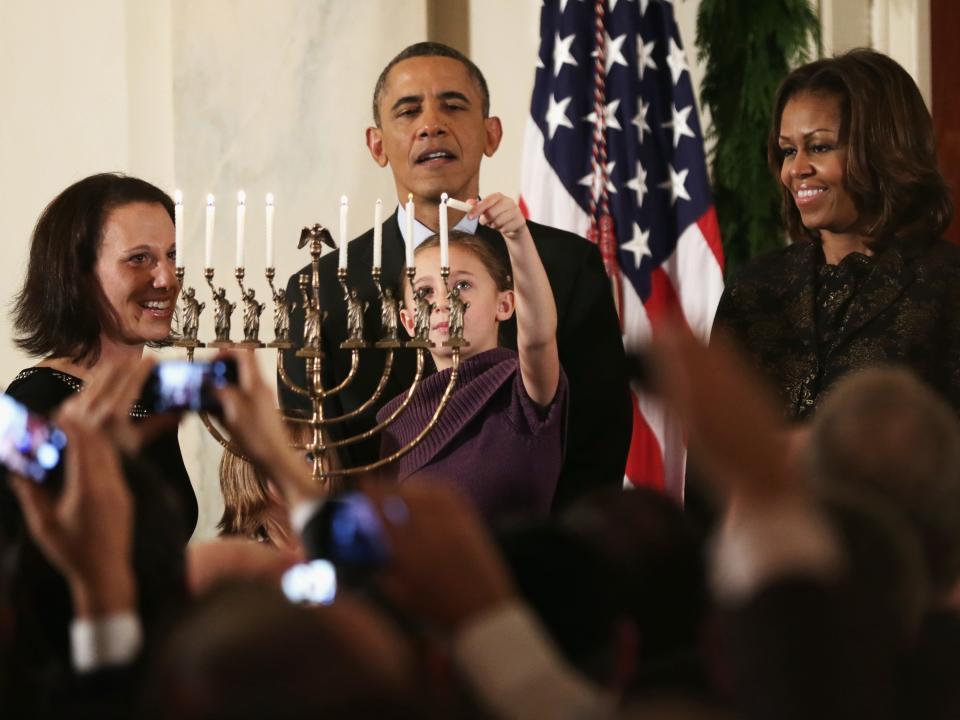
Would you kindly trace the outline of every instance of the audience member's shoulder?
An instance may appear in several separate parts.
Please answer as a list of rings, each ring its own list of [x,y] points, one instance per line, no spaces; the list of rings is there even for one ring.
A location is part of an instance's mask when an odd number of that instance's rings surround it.
[[[35,412],[48,413],[59,406],[65,399],[82,388],[82,382],[73,376],[48,367],[32,367],[21,371],[6,389],[6,393]]]

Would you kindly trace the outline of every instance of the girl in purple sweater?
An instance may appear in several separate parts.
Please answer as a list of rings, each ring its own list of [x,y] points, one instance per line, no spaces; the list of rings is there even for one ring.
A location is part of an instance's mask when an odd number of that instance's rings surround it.
[[[556,343],[557,311],[549,281],[523,216],[515,202],[498,193],[476,202],[467,217],[503,234],[510,265],[482,236],[450,232],[449,287],[467,307],[462,318],[467,347],[462,348],[457,384],[439,423],[416,447],[386,469],[399,482],[417,473],[459,486],[490,521],[513,515],[547,515],[562,463],[567,390]],[[442,345],[449,337],[450,303],[441,280],[439,242],[435,235],[416,249],[416,274],[412,288],[404,281],[404,308],[399,315],[406,330],[413,337],[417,294],[432,305],[429,339],[436,345],[430,351],[438,371],[423,380],[411,402],[383,433],[382,456],[388,456],[418,435],[431,418],[449,381],[452,349]],[[517,351],[499,347],[499,326],[516,313]],[[390,416],[404,400],[400,395],[378,412],[378,421]]]

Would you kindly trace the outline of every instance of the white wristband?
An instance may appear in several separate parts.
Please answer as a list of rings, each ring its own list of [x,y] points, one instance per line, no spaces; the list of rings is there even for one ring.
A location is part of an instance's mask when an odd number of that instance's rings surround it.
[[[142,646],[142,630],[139,616],[134,611],[128,611],[93,619],[76,619],[71,623],[70,632],[72,660],[74,669],[82,674],[109,666],[121,665],[131,662],[138,654]]]

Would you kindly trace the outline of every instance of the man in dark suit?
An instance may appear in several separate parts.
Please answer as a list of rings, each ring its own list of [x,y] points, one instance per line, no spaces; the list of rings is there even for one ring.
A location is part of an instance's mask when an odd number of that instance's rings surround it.
[[[414,243],[423,240],[437,229],[441,193],[460,200],[478,197],[481,159],[496,152],[503,134],[499,118],[490,116],[488,86],[476,65],[454,49],[436,43],[420,43],[403,50],[383,71],[374,90],[373,111],[375,126],[366,129],[367,146],[376,163],[393,171],[400,207],[383,225],[382,283],[401,298],[400,277],[404,262],[405,209],[403,205],[411,194],[415,204]],[[631,433],[632,414],[621,337],[610,288],[597,247],[574,234],[530,222],[529,227],[545,267],[557,302],[559,354],[569,380],[570,400],[566,455],[553,507],[557,508],[593,488],[620,485]],[[350,369],[351,353],[338,348],[347,337],[346,310],[342,290],[336,278],[336,257],[332,252],[320,261],[320,301],[325,315],[322,326],[324,387],[331,387],[345,378]],[[348,244],[348,285],[367,303],[364,323],[369,341],[380,331],[379,300],[371,277],[373,229]],[[325,417],[335,417],[357,409],[376,392],[388,351],[364,350],[357,375],[349,385],[324,403]],[[392,372],[372,410],[328,427],[333,440],[355,435],[372,427],[374,410],[409,387],[414,374],[415,356],[411,350],[393,352]],[[337,448],[345,467],[369,463],[379,458],[379,436]],[[506,257],[507,253],[501,236],[451,209],[447,219],[452,227],[479,235]],[[281,402],[286,409],[309,409],[305,398],[292,391],[280,380]],[[304,385],[304,361],[288,350],[284,359],[290,378]],[[501,345],[516,348],[516,324],[513,318],[501,327]],[[298,308],[291,318],[291,337],[298,345],[303,336],[303,308]],[[300,297],[299,272],[289,279],[287,297]]]

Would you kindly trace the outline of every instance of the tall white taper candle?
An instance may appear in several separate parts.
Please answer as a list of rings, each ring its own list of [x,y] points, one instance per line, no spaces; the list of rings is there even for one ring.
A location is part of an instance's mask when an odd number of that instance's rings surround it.
[[[245,191],[238,191],[238,201],[236,213],[236,268],[244,268],[245,232],[245,217],[246,219]]]
[[[440,264],[441,268],[449,268],[449,230],[447,224],[447,194],[443,193],[441,197],[441,201],[439,209],[439,225],[440,247]]]
[[[184,267],[183,260],[183,194],[178,188],[174,193],[175,205],[175,266],[178,268]]]
[[[213,268],[213,248],[215,220],[215,199],[212,194],[208,194],[207,199],[205,226],[205,269]]]
[[[273,236],[274,216],[274,195],[271,193],[267,193],[266,198],[265,216],[266,248],[266,268],[274,268],[274,240]]]
[[[377,199],[375,205],[373,230],[374,234],[373,239],[373,267],[380,268],[382,259],[382,203],[380,199]]]
[[[412,193],[409,193],[406,205],[406,226],[405,265],[408,267],[414,267],[414,232],[415,208]]]
[[[339,220],[339,256],[338,269],[347,270],[347,247],[348,243],[347,230],[348,198],[345,195],[341,197]]]

